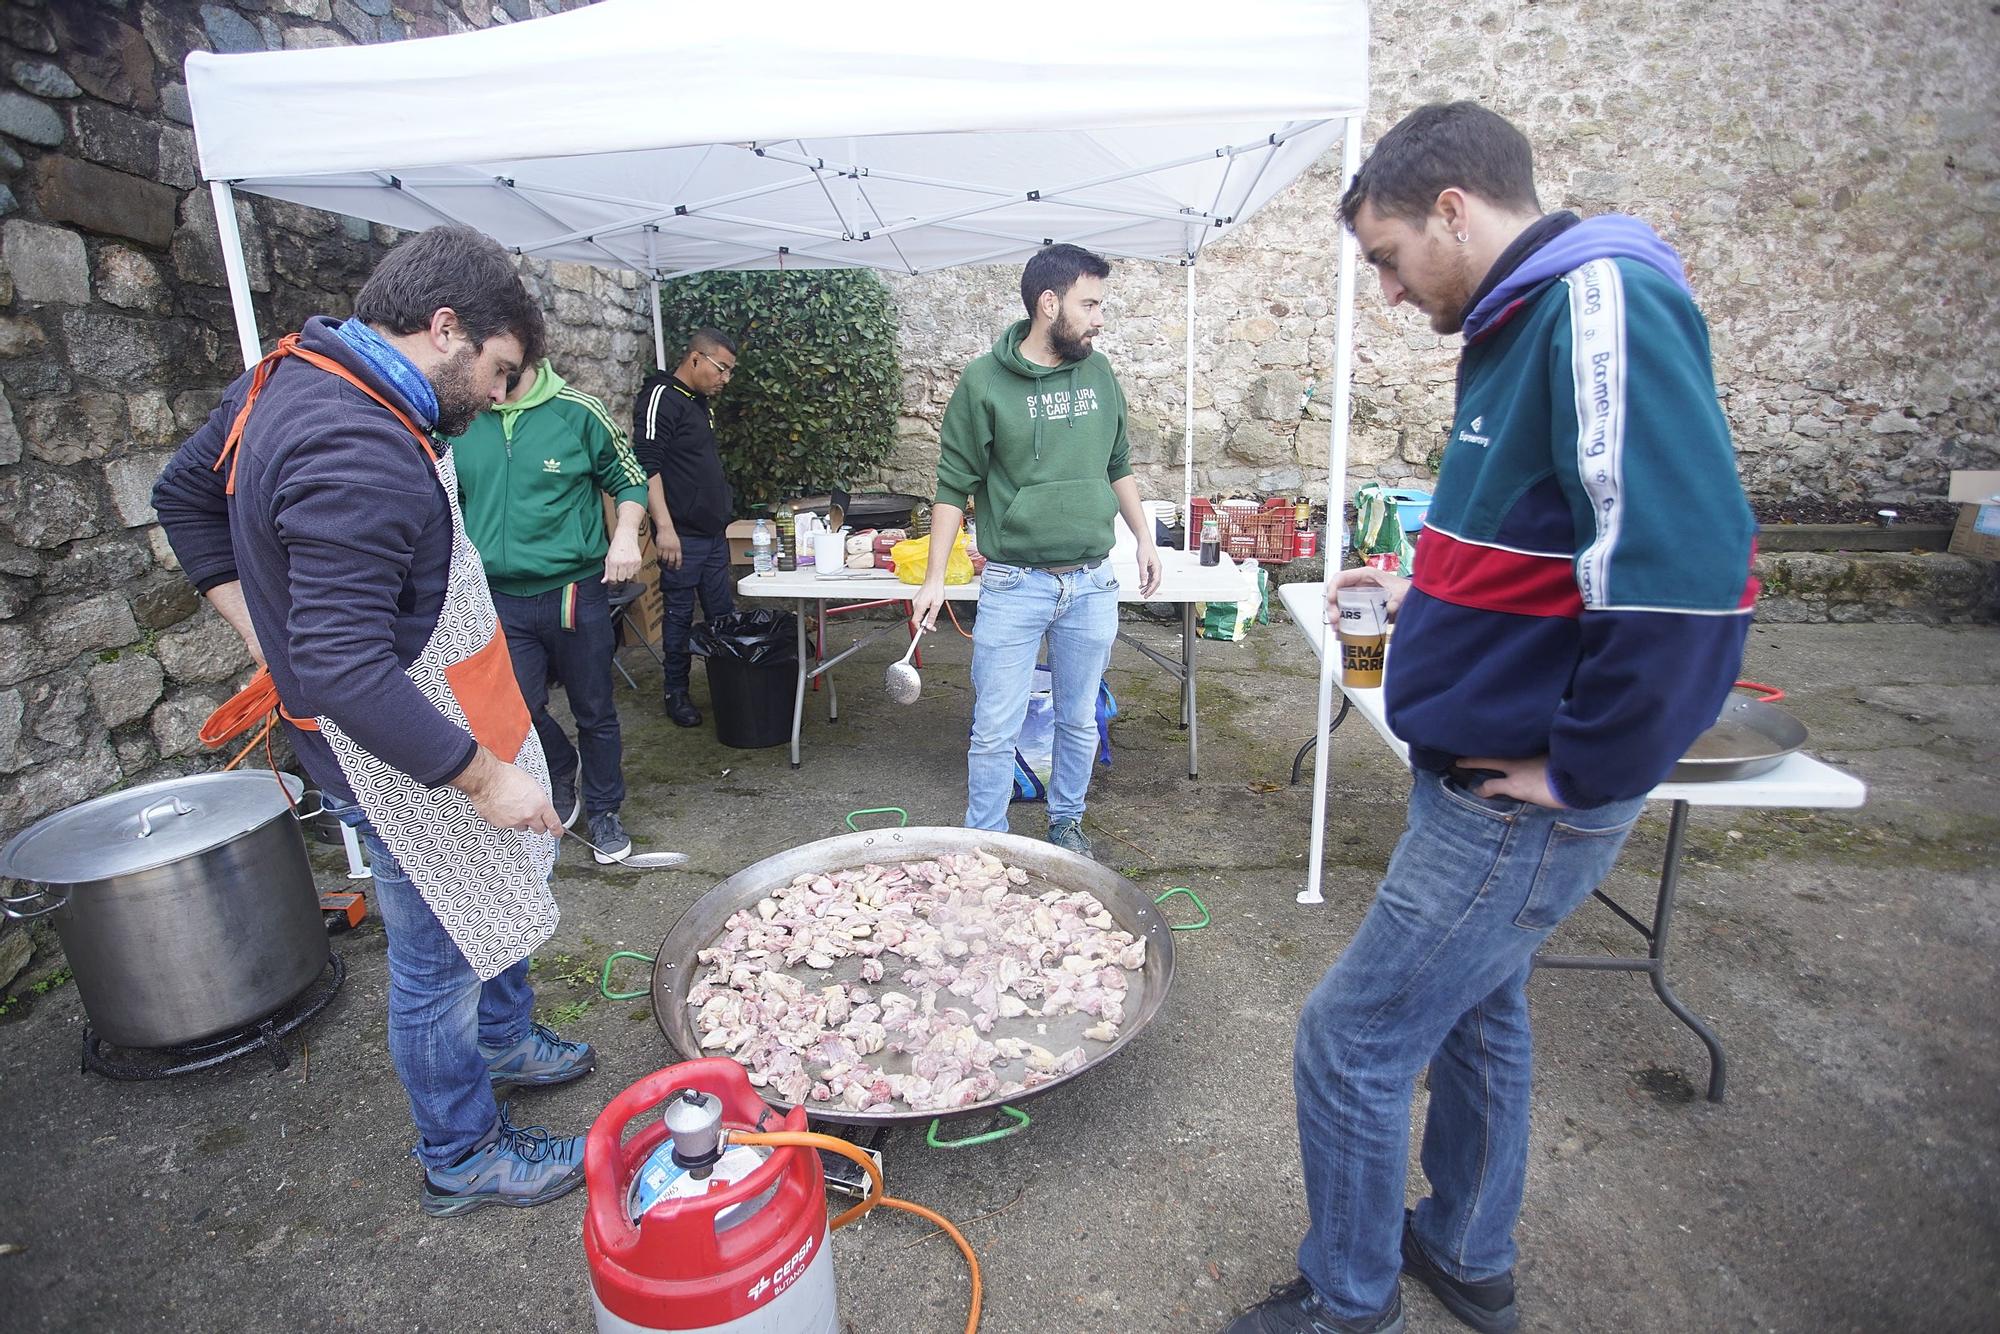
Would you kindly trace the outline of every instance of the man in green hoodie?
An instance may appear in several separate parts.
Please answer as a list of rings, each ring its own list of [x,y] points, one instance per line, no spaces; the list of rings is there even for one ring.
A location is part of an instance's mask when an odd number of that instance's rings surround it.
[[[1016,744],[1024,722],[1041,643],[1048,639],[1055,733],[1048,797],[1049,841],[1088,857],[1091,848],[1081,828],[1085,797],[1099,741],[1095,703],[1117,630],[1119,586],[1108,559],[1117,514],[1137,536],[1141,594],[1149,597],[1160,583],[1161,565],[1128,459],[1125,399],[1106,358],[1092,347],[1102,324],[1107,261],[1074,245],[1051,245],[1025,265],[1020,291],[1029,318],[1013,325],[965,371],[945,413],[931,530],[932,551],[950,551],[971,500],[978,518],[978,548],[985,557],[973,648],[974,715],[969,749],[966,827],[1007,831]],[[945,560],[932,560],[912,612],[924,629],[933,629],[944,597]]]
[[[599,400],[570,387],[545,360],[523,371],[503,402],[477,418],[452,444],[465,529],[481,556],[517,679],[547,757],[556,812],[567,826],[585,809],[596,862],[621,861],[632,847],[618,815],[624,798],[621,738],[611,679],[615,632],[608,608],[606,584],[631,579],[640,569],[639,526],[645,514],[646,478],[625,437]],[[547,711],[551,675],[564,686],[579,732],[574,746]],[[616,501],[616,532],[607,536],[600,489]],[[582,801],[578,796],[578,745],[582,753]]]

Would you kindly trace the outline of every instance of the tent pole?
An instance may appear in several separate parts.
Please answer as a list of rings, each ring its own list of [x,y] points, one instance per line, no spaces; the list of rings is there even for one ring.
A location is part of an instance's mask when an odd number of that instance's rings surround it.
[[[656,369],[666,370],[662,318],[660,306],[660,281],[656,254],[658,226],[648,226],[646,230],[647,264],[651,279],[651,304],[650,311],[655,351]]]
[[[1185,378],[1183,476],[1183,497],[1181,512],[1184,535],[1184,550],[1195,551],[1198,539],[1194,531],[1191,508],[1194,441],[1194,326],[1196,310],[1196,281],[1193,260],[1190,256],[1186,269]]]
[[[666,370],[662,317],[660,307],[660,283],[656,276],[651,283],[651,321],[655,351],[656,369]]]
[[[262,357],[261,346],[247,273],[242,241],[234,208],[233,190],[227,181],[216,180],[209,183],[240,349],[246,368],[254,367]]]
[[[1358,263],[1356,240],[1344,225],[1340,230],[1332,419],[1329,442],[1327,520],[1320,547],[1329,585],[1337,575],[1346,553],[1345,497],[1348,442],[1351,409],[1355,286]],[[1318,685],[1313,807],[1307,886],[1295,896],[1300,904],[1323,903],[1321,894],[1330,742],[1327,734],[1331,721],[1334,666],[1340,652],[1332,625],[1325,629]],[[1350,115],[1344,125],[1342,188],[1352,181],[1360,166],[1360,117]]]

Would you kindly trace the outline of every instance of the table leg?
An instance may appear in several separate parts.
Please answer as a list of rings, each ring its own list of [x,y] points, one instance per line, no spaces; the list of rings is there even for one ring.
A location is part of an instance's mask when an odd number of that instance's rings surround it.
[[[1723,1050],[1716,1035],[1681,1002],[1667,979],[1665,971],[1678,883],[1678,876],[1689,806],[1684,800],[1673,803],[1668,840],[1650,943],[1650,956],[1657,964],[1650,974],[1653,989],[1666,1007],[1704,1043],[1710,1057],[1711,1069],[1707,1095],[1710,1102],[1722,1102],[1726,1085],[1726,1065]]]
[[[1300,748],[1296,754],[1292,768],[1290,783],[1294,786],[1298,785],[1301,779],[1304,760],[1320,742],[1320,738],[1309,738]],[[1329,737],[1341,725],[1351,708],[1351,701],[1342,693],[1338,711],[1330,723],[1326,733]]]
[[[1183,714],[1182,727],[1188,732],[1188,776],[1192,779],[1197,777],[1198,763],[1198,728],[1196,712],[1196,642],[1194,609],[1192,602],[1182,602],[1182,694]]]
[[[1599,889],[1593,894],[1646,940],[1649,948],[1646,957],[1537,955],[1533,963],[1539,968],[1646,973],[1657,996],[1671,1013],[1697,1036],[1707,1049],[1711,1067],[1706,1098],[1712,1102],[1722,1102],[1725,1093],[1727,1066],[1719,1039],[1678,997],[1665,975],[1689,804],[1683,800],[1673,802],[1668,839],[1654,915],[1650,928]]]
[[[805,696],[812,669],[807,656],[806,601],[802,598],[795,604],[795,629],[798,661],[794,711],[792,722],[790,745],[790,765],[797,770],[801,765],[800,734]]]
[[[829,668],[821,672],[825,679],[829,723],[836,722],[838,718],[837,684]],[[818,624],[821,640],[822,652],[826,652],[825,638],[827,631],[826,600],[821,598],[818,603]]]

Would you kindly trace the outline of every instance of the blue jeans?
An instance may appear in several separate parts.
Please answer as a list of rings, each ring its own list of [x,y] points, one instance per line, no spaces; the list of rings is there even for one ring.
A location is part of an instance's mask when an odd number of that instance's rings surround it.
[[[1299,1268],[1337,1315],[1355,1319],[1385,1310],[1397,1289],[1408,1160],[1409,1116],[1416,1078],[1428,1065],[1430,1096],[1421,1163],[1433,1193],[1417,1205],[1415,1229],[1425,1248],[1448,1273],[1470,1282],[1501,1275],[1515,1264],[1513,1231],[1522,1199],[1528,1143],[1531,1049],[1526,987],[1536,949],[1608,873],[1644,803],[1641,797],[1589,809],[1554,811],[1509,799],[1483,799],[1435,772],[1415,773],[1407,824],[1376,897],[1351,943],[1312,993],[1301,1014],[1295,1052],[1295,1091],[1310,1227],[1299,1253]]]
[[[561,624],[563,588],[522,599],[495,591],[491,594],[506,637],[514,672],[545,753],[552,782],[559,786],[576,781],[580,747],[585,810],[592,815],[619,809],[625,798],[620,727],[613,694],[612,655],[615,650],[615,628],[610,616],[606,587],[599,578],[578,581],[574,628],[565,630]],[[550,676],[563,686],[579,731],[575,746],[548,712]]]
[[[711,620],[734,611],[728,540],[724,535],[705,536],[681,533],[683,560],[678,571],[661,566],[659,572],[663,606],[662,643],[665,694],[671,695],[688,693],[690,666],[689,641],[695,604],[698,597],[705,619]]]
[[[1096,717],[1097,694],[1116,637],[1118,584],[1108,559],[1092,568],[1056,575],[1037,569],[987,562],[981,577],[971,671],[975,695],[968,767],[967,828],[1007,831],[1016,744],[1024,723],[1041,644],[1046,634],[1051,673],[1054,737],[1047,809],[1050,823],[1081,819],[1099,739]]]
[[[374,877],[375,901],[386,932],[389,969],[388,1040],[392,1062],[408,1097],[420,1139],[415,1154],[426,1168],[448,1166],[473,1147],[497,1123],[498,1109],[477,1044],[505,1048],[526,1036],[532,1023],[534,998],[526,958],[483,984],[359,807],[328,795],[326,808],[355,829],[364,844]]]

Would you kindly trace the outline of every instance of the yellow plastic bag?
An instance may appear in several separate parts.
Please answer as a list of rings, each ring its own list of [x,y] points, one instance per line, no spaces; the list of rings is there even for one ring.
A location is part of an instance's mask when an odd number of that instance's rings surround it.
[[[913,585],[921,584],[926,576],[930,543],[929,535],[896,543],[890,553],[898,580]],[[974,571],[962,530],[956,537],[948,559],[945,581],[946,585],[963,585],[973,581]]]

